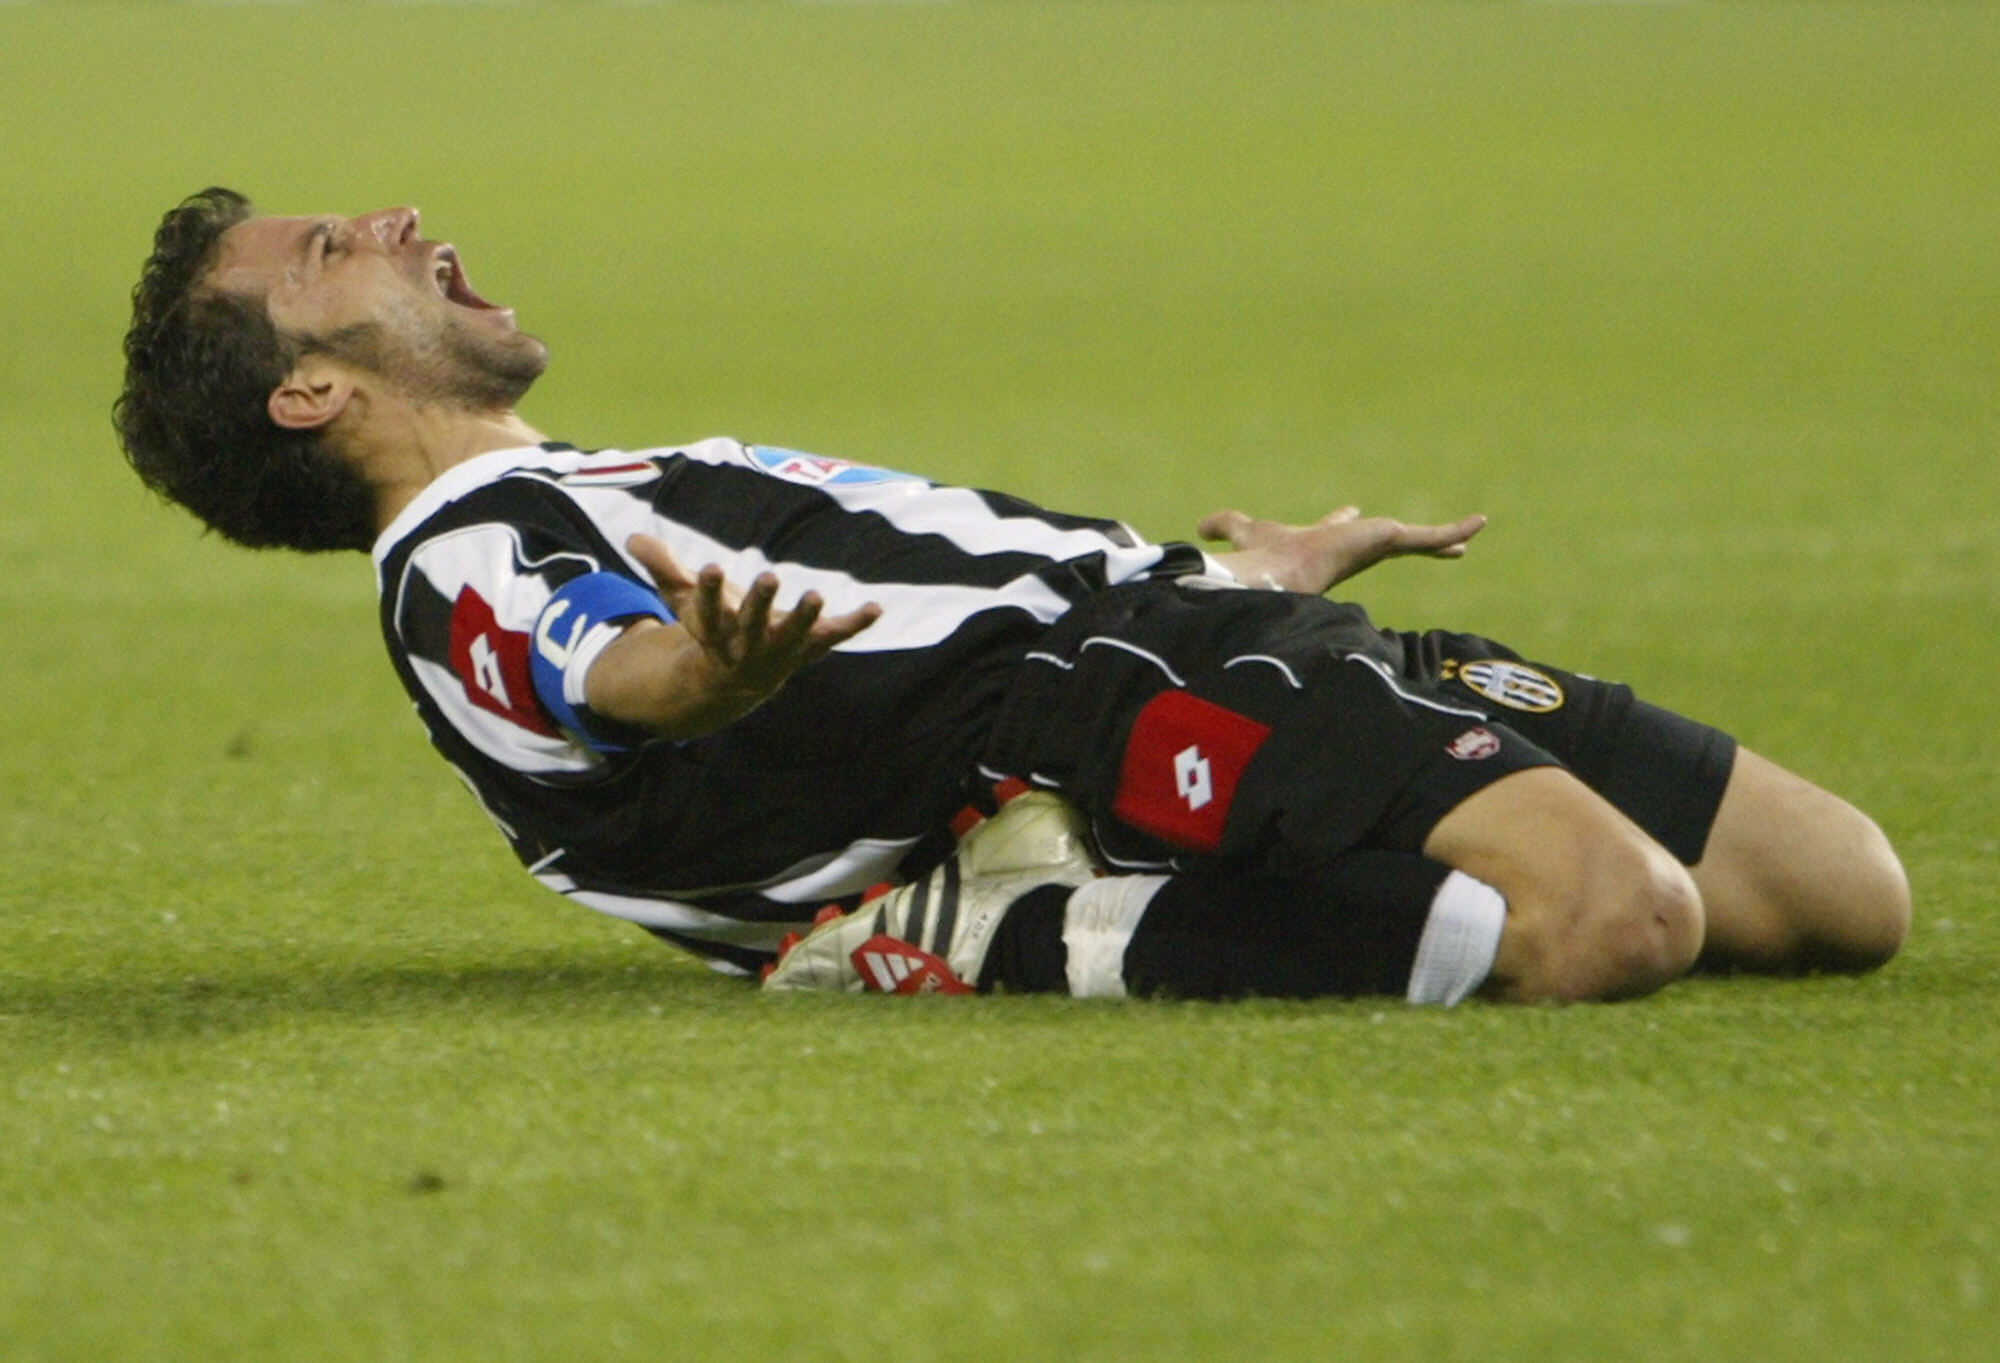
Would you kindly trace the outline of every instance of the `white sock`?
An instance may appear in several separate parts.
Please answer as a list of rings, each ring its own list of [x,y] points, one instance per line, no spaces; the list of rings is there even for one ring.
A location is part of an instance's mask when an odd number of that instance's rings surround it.
[[[1066,974],[1072,998],[1125,998],[1127,994],[1122,972],[1125,951],[1145,910],[1167,878],[1160,876],[1107,876],[1081,886],[1070,895],[1064,912],[1063,940],[1067,953]]]
[[[1491,971],[1506,918],[1505,898],[1490,885],[1455,870],[1445,878],[1436,893],[1413,963],[1406,998],[1411,1004],[1455,1005],[1477,989]]]

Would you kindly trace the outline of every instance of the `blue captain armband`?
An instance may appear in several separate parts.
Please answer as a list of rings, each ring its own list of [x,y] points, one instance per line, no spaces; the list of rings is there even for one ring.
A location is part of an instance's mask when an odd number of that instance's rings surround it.
[[[644,616],[671,623],[676,617],[655,592],[626,576],[599,570],[570,580],[552,595],[537,617],[530,653],[530,673],[537,697],[553,719],[594,751],[609,753],[624,752],[642,738],[637,732],[590,716],[585,708],[585,680],[599,653],[622,633],[624,623]]]

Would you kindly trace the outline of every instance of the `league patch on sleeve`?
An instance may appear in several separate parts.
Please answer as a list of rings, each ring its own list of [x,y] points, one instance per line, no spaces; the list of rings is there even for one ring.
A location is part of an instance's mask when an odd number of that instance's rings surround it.
[[[799,484],[816,487],[835,486],[842,487],[897,482],[923,482],[927,481],[915,475],[818,456],[784,448],[757,445],[746,447],[750,459],[767,474]]]
[[[1113,815],[1132,827],[1177,847],[1212,853],[1221,847],[1226,820],[1242,773],[1271,732],[1268,726],[1183,691],[1161,692],[1140,711],[1127,744],[1113,808]]]

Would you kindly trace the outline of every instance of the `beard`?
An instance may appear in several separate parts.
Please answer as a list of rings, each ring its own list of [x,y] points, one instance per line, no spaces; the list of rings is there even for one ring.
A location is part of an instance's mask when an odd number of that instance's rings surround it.
[[[463,317],[447,314],[441,323],[402,307],[383,320],[357,324],[314,339],[311,347],[387,378],[416,403],[472,412],[511,410],[547,368],[548,350],[538,338],[516,331],[497,334],[469,324]]]

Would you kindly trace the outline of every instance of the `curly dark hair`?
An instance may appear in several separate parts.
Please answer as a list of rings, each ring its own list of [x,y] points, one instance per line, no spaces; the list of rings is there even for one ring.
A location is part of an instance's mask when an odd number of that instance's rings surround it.
[[[223,537],[251,548],[284,547],[305,551],[371,548],[375,536],[374,495],[359,473],[326,446],[319,432],[282,429],[268,415],[267,400],[301,355],[301,346],[276,329],[261,299],[241,297],[206,285],[225,231],[252,215],[250,200],[230,189],[211,187],[175,206],[163,219],[133,297],[133,322],[124,340],[125,383],[112,411],[128,462],[151,489],[188,509]]]

